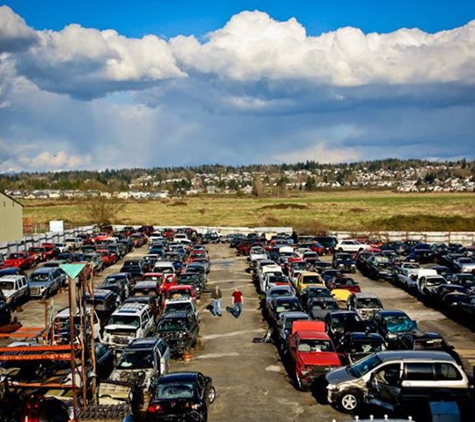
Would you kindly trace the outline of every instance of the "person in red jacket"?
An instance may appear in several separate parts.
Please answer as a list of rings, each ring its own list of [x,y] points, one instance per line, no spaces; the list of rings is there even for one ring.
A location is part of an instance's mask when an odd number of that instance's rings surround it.
[[[232,294],[232,307],[227,306],[226,310],[230,313],[236,318],[240,316],[242,309],[243,299],[243,295],[241,291],[236,287]]]

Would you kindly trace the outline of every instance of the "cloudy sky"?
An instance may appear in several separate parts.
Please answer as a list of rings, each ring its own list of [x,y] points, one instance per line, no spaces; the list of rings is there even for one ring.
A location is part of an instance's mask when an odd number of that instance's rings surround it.
[[[182,0],[178,2],[141,0],[139,8],[124,0],[70,2],[50,0],[18,0],[4,2],[0,9],[0,172],[192,165],[207,163],[235,164],[295,162],[309,159],[324,162],[343,162],[393,157],[440,159],[475,158],[475,8],[472,0],[318,1],[235,1],[231,2]]]

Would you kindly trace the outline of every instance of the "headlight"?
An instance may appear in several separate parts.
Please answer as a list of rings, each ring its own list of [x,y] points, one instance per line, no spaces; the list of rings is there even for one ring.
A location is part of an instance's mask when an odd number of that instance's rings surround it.
[[[335,384],[331,384],[331,383],[327,385],[327,390],[332,391],[338,391],[339,389],[338,385]]]
[[[397,337],[397,335],[393,333],[388,333],[387,335],[388,339],[396,339]]]
[[[191,408],[194,410],[199,410],[200,408],[200,404],[194,403],[191,405]]]

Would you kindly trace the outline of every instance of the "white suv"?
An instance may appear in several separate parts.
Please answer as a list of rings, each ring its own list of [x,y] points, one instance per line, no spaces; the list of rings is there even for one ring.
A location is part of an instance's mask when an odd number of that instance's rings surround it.
[[[104,329],[103,338],[103,343],[107,344],[113,347],[122,348],[126,346],[133,340],[137,338],[144,338],[151,334],[154,324],[154,317],[148,304],[140,303],[125,303],[111,315]]]
[[[7,304],[14,306],[21,302],[25,302],[30,297],[29,290],[27,280],[25,276],[21,275],[8,275],[0,278],[0,290],[3,291],[5,298]]]

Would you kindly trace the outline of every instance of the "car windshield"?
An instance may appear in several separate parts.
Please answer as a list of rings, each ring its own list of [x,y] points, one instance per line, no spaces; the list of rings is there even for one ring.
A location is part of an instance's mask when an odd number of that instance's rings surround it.
[[[165,318],[160,321],[157,327],[157,330],[162,330],[166,331],[173,330],[179,330],[185,328],[186,328],[187,323],[186,325],[187,321],[185,318]]]
[[[108,325],[122,325],[131,326],[137,328],[140,326],[140,319],[138,316],[124,315],[112,315],[108,321]]]
[[[30,277],[30,281],[34,281],[32,282],[39,281],[47,281],[48,279],[48,273],[33,273]]]
[[[359,378],[363,376],[378,366],[382,363],[381,359],[376,354],[372,354],[367,357],[360,360],[354,364],[347,367],[347,369],[350,374],[357,378]]]
[[[20,259],[25,257],[22,254],[18,253],[12,253],[8,255],[8,259]]]
[[[0,289],[3,290],[13,290],[14,286],[14,284],[13,282],[5,281],[0,281]]]
[[[313,302],[311,306],[312,311],[326,310],[331,311],[337,310],[339,309],[337,303],[332,301],[324,301],[320,302],[316,301],[318,302]]]
[[[149,350],[142,350],[128,351],[126,350],[121,356],[119,364],[117,366],[118,369],[151,369],[154,367],[153,356],[152,352]]]
[[[193,310],[192,305],[190,302],[186,302],[178,303],[170,302],[172,303],[169,303],[165,306],[164,313],[174,312],[181,311],[191,311]]]
[[[293,311],[300,310],[300,306],[298,302],[293,301],[291,302],[281,302],[277,304],[276,310],[279,314],[280,312]]]
[[[306,293],[309,298],[316,297],[331,297],[331,294],[329,290],[325,288],[318,288],[314,289],[310,288],[306,290]]]
[[[159,384],[155,394],[155,398],[160,399],[169,399],[188,398],[192,398],[194,394],[194,386],[190,383],[186,383],[177,382],[171,383]]]
[[[357,299],[356,304],[357,307],[362,309],[369,308],[382,308],[382,304],[378,298],[360,298],[362,299]]]
[[[413,330],[417,328],[417,325],[415,321],[411,319],[406,315],[390,315],[383,317],[388,331],[394,333]]]
[[[321,281],[319,276],[317,275],[313,276],[306,276],[302,278],[302,283],[307,284],[321,284]]]
[[[333,352],[334,350],[332,344],[329,340],[311,339],[302,339],[298,346],[298,352],[306,352],[310,353],[319,352]]]
[[[288,290],[282,290],[280,291],[274,291],[270,293],[270,297],[272,298],[279,297],[293,296],[293,293]]]
[[[366,354],[380,352],[380,351],[384,351],[386,349],[384,345],[384,343],[373,341],[357,341],[352,343],[350,349],[350,353],[355,354],[362,353]]]
[[[446,284],[446,280],[442,277],[434,277],[432,278],[427,278],[426,283],[427,286],[436,286],[444,284]]]
[[[307,263],[305,262],[296,262],[292,263],[292,268],[295,270],[303,270],[307,268]]]

